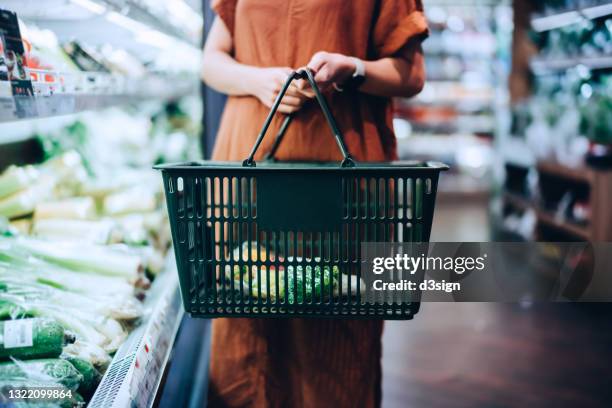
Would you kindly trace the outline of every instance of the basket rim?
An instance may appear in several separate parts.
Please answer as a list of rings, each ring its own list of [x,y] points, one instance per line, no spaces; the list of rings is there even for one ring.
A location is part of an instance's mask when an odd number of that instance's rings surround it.
[[[300,171],[316,171],[320,170],[324,171],[335,170],[343,171],[368,170],[380,170],[401,169],[415,171],[429,172],[433,170],[442,171],[447,171],[450,167],[445,163],[434,161],[410,161],[402,160],[387,162],[356,162],[354,167],[342,167],[339,162],[291,162],[265,161],[257,162],[257,165],[252,167],[247,166],[243,166],[242,162],[202,160],[198,161],[159,164],[152,167],[157,170],[199,170],[203,169],[216,170],[269,171],[283,170]]]

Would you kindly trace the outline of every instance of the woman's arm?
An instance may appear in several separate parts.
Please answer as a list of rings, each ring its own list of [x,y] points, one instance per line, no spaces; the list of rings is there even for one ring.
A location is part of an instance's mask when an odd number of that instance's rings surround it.
[[[223,21],[216,17],[207,38],[203,53],[202,78],[207,85],[220,92],[230,95],[251,95],[257,97],[264,105],[271,107],[287,77],[293,70],[288,67],[278,67],[262,68],[239,63],[233,56],[233,38]],[[299,91],[293,86],[288,90],[278,110],[284,113],[290,113],[298,110],[309,97]]]
[[[416,95],[422,90],[425,80],[425,69],[423,55],[420,43],[414,42],[406,45],[396,56],[370,61],[363,61],[365,66],[365,80],[358,90],[373,95],[389,97],[398,96],[410,97]],[[340,86],[349,79],[355,71],[355,65],[349,57],[341,54],[318,52],[312,58],[307,66],[316,72],[315,79],[323,89],[329,89],[335,83]]]

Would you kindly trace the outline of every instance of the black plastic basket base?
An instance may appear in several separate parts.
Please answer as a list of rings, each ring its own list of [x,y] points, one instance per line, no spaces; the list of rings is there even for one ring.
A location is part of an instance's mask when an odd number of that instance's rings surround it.
[[[285,306],[268,305],[264,304],[227,306],[221,307],[215,305],[195,307],[187,311],[192,318],[200,318],[239,317],[262,318],[319,318],[342,319],[354,319],[358,320],[369,319],[400,320],[411,320],[418,312],[420,303],[407,304],[400,306],[383,305],[370,306],[328,305],[316,306],[300,305],[296,308]]]

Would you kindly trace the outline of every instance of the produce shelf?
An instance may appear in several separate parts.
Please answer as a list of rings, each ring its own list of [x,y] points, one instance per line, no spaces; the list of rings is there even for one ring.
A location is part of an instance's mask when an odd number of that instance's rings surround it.
[[[61,94],[13,97],[5,95],[0,96],[0,122],[7,122],[28,119],[32,119],[72,114],[84,111],[100,109],[155,99],[164,100],[170,100],[191,94],[197,87],[190,82],[186,84],[173,84],[174,86],[167,85],[160,89],[152,89],[133,92],[126,94],[117,94],[109,93],[99,94],[95,93]]]
[[[147,295],[145,306],[149,312],[137,329],[131,333],[127,340],[116,353],[88,407],[99,408],[120,407],[124,408],[135,407],[152,407],[164,373],[181,320],[184,314],[181,301],[175,264],[173,255],[168,257],[167,267],[155,280]]]
[[[548,15],[538,15],[531,19],[531,24],[533,29],[538,32],[541,32],[564,27],[573,24],[586,20],[590,20],[607,16],[612,14],[612,3],[610,4],[605,4],[578,9],[565,11]]]
[[[1,7],[18,13],[20,17],[37,23],[56,22],[69,22],[73,24],[82,21],[89,23],[93,20],[103,18],[107,25],[124,27],[135,30],[145,28],[159,32],[195,47],[199,47],[200,33],[187,31],[179,24],[174,24],[168,21],[167,16],[157,14],[136,0],[46,0],[43,8],[38,0],[4,0]],[[194,15],[199,11],[191,9]],[[204,21],[200,16],[199,20]]]

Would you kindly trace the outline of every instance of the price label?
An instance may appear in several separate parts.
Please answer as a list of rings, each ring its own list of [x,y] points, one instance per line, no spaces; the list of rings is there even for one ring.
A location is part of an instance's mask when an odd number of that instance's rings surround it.
[[[33,319],[22,319],[20,320],[9,320],[4,323],[4,348],[9,349],[7,348],[29,347],[33,346]]]

